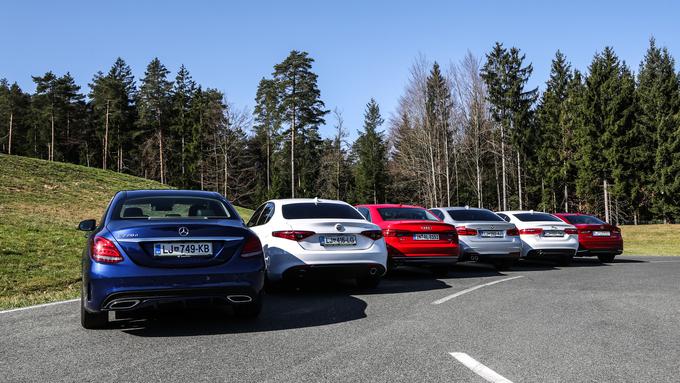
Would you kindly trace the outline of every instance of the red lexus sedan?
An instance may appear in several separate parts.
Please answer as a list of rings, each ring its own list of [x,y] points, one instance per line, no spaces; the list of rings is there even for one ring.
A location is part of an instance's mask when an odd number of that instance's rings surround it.
[[[358,205],[357,208],[367,220],[379,226],[382,230],[387,245],[388,255],[388,270],[400,265],[416,265],[430,268],[438,276],[446,276],[450,266],[457,261],[459,254],[458,236],[454,226],[442,222],[424,207],[396,204],[374,204],[372,205]]]
[[[623,253],[623,240],[621,234],[621,230],[617,227],[601,220],[594,216],[577,213],[559,213],[554,215],[567,223],[574,225],[578,230],[578,234],[579,246],[577,256],[597,256],[601,262],[612,262],[616,255]]]

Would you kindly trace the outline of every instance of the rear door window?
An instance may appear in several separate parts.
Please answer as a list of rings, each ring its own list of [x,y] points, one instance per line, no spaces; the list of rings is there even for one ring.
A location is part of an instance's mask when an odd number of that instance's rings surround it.
[[[370,222],[372,222],[371,220],[370,211],[368,208],[362,207],[357,208],[357,209],[365,218],[367,220]]]
[[[513,215],[519,220],[523,222],[538,222],[542,221],[557,222],[564,222],[556,217],[550,214],[544,213],[517,213]]]
[[[482,221],[501,222],[504,220],[499,216],[491,211],[485,210],[479,210],[475,209],[465,210],[455,210],[453,209],[448,211],[449,214],[454,221],[467,222]]]
[[[257,222],[257,226],[266,224],[270,220],[273,215],[274,210],[274,206],[272,203],[268,203],[263,210]]]
[[[247,226],[252,227],[257,225],[257,222],[260,216],[266,205],[267,204],[261,204],[255,211],[249,220],[247,224]]]
[[[422,208],[400,207],[398,208],[377,208],[378,212],[383,220],[387,221],[404,220],[417,220],[440,221],[433,214],[426,210]]]
[[[440,210],[434,209],[435,210],[431,210],[432,214],[433,214],[438,218],[443,221],[445,218],[444,214]]]
[[[321,202],[317,203],[309,202],[311,203],[291,203],[282,206],[281,210],[283,218],[288,219],[355,219],[364,220],[365,218],[355,209],[349,205],[338,203],[325,203]]]

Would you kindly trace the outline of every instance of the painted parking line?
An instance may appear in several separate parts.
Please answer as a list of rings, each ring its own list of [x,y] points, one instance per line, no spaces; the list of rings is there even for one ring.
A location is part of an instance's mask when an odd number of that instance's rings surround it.
[[[75,302],[80,300],[80,298],[75,298],[75,299],[53,302],[41,304],[30,306],[17,308],[0,311],[0,314],[3,314],[15,312],[28,310],[32,309],[41,308],[62,304]]]
[[[432,302],[433,305],[438,305],[452,299],[465,294],[484,287],[490,286],[495,284],[512,280],[524,277],[522,276],[517,276],[494,281],[478,285],[472,287],[458,292]]]
[[[513,383],[510,380],[502,376],[474,359],[465,353],[459,352],[451,352],[450,355],[452,356],[472,371],[484,379],[489,382],[496,383]]]

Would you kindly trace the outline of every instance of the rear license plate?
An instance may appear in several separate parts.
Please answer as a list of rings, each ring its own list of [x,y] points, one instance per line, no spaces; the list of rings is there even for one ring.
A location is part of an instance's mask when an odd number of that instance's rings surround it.
[[[426,233],[422,233],[420,234],[414,234],[413,236],[413,240],[439,240],[440,238],[439,234],[432,234]]]
[[[564,231],[558,230],[546,230],[542,233],[544,233],[544,237],[563,237],[564,235]]]
[[[593,231],[593,236],[604,237],[609,236],[611,235],[610,231]]]
[[[355,246],[357,243],[355,235],[323,235],[319,237],[319,241],[322,246]]]
[[[484,231],[480,231],[480,236],[483,238],[500,238],[504,237],[504,233],[503,231],[493,230],[482,230]]]
[[[212,249],[212,243],[208,242],[165,242],[163,243],[154,243],[154,256],[159,257],[180,257],[203,256],[210,256],[213,254]]]

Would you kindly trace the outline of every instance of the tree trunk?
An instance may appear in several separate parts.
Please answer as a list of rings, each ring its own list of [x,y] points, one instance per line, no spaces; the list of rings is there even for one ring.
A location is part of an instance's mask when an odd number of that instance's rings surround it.
[[[270,156],[270,149],[271,151],[270,145],[271,147],[270,140],[270,132],[268,129],[267,134],[267,185],[267,190],[268,194],[267,198],[269,198],[269,193],[271,188],[270,183],[270,165],[271,161]]]
[[[10,112],[9,127],[8,147],[8,154],[12,155],[12,144],[13,124],[13,112]]]
[[[610,222],[609,209],[608,192],[607,187],[607,183],[606,178],[603,182],[604,198],[605,216],[605,220],[608,224]]]
[[[507,210],[507,191],[506,193],[507,186],[506,169],[505,146],[505,134],[503,125],[501,123],[501,159],[502,193],[502,201],[503,211]]]
[[[164,171],[164,166],[163,145],[163,137],[162,130],[159,124],[159,130],[158,134],[159,138],[159,150],[160,172],[160,180],[161,184],[165,184]]]
[[[48,153],[49,160],[52,161],[54,160],[54,155],[55,135],[54,115],[54,111],[52,109],[51,116],[51,142]]]
[[[517,164],[518,184],[518,190],[519,210],[523,210],[522,188],[521,173],[520,154],[518,149],[517,154]]]
[[[108,142],[109,122],[109,100],[107,100],[106,108],[105,121],[105,129],[103,153],[102,169],[107,169],[108,146]]]
[[[565,208],[564,212],[567,213],[569,212],[568,205],[568,187],[566,183],[565,182],[564,189],[564,208]]]

